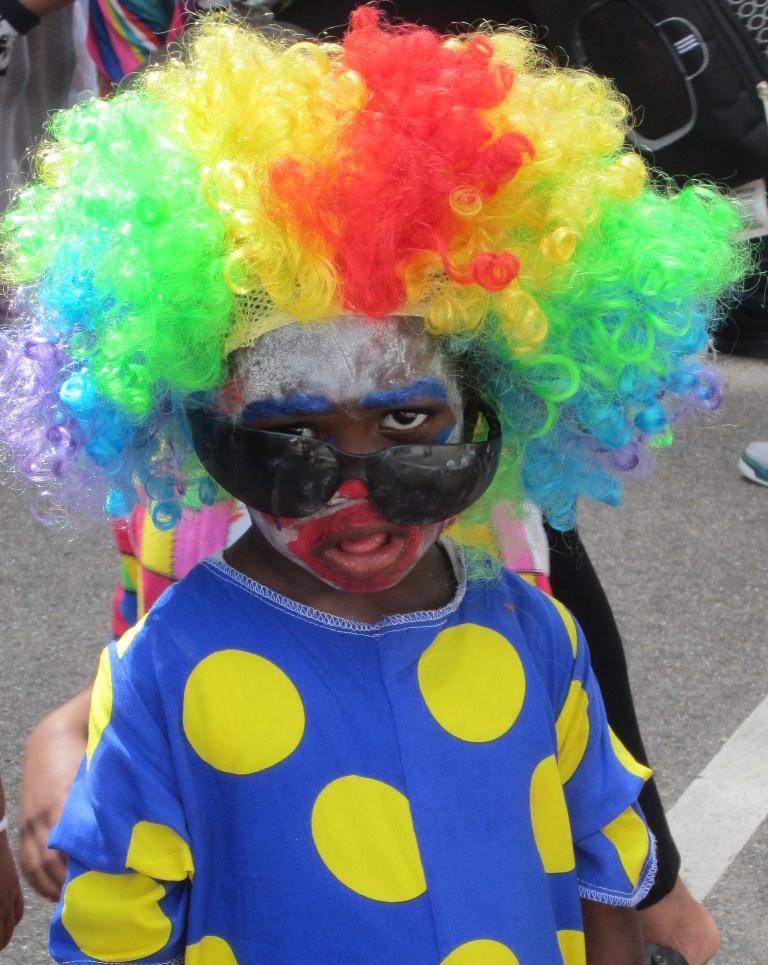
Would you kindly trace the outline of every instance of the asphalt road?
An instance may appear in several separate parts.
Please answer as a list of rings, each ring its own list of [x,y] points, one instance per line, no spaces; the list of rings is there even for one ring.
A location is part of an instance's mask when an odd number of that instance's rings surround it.
[[[768,364],[733,358],[720,363],[728,390],[723,410],[680,433],[676,446],[661,453],[655,476],[631,486],[621,510],[583,506],[582,535],[612,602],[626,642],[633,686],[646,742],[665,801],[694,841],[684,858],[694,870],[711,870],[717,878],[706,899],[722,931],[723,943],[716,965],[768,965],[768,788],[761,782],[768,750],[756,712],[768,694],[766,601],[768,597],[768,489],[740,480],[735,467],[741,448],[754,438],[768,438]],[[16,797],[25,735],[39,717],[86,683],[94,672],[99,651],[109,636],[109,599],[118,566],[107,529],[95,526],[83,532],[52,532],[31,520],[26,496],[0,486],[3,535],[0,557],[0,770],[8,791],[12,834],[15,838]],[[47,962],[46,937],[50,906],[27,890],[27,912],[9,947],[0,956],[3,965],[36,965]],[[711,842],[721,838],[727,821],[684,804],[690,787],[704,787],[709,799],[738,786],[737,800],[725,806],[746,839],[726,862]],[[734,757],[729,740],[737,732],[747,734]],[[740,803],[749,800],[754,804],[742,814]]]

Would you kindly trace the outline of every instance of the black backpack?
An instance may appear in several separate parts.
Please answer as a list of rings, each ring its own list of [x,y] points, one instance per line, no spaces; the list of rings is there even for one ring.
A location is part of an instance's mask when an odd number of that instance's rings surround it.
[[[758,44],[768,49],[768,0],[513,0],[379,0],[384,10],[397,17],[422,22],[444,31],[454,22],[476,23],[480,20],[533,24],[538,37],[562,62],[591,66],[599,73],[611,77],[633,105],[638,123],[632,136],[651,156],[651,162],[672,176],[687,179],[701,174],[733,186],[768,175],[768,60]],[[271,6],[281,20],[292,22],[309,31],[342,33],[351,10],[361,0],[261,0],[261,5]]]
[[[527,0],[528,14],[537,26],[542,40],[559,58],[578,65],[590,65],[599,73],[611,77],[633,106],[637,125],[630,135],[649,155],[652,163],[670,175],[682,179],[704,175],[734,187],[768,176],[768,59],[760,45],[768,45],[768,3],[733,0]]]
[[[483,18],[500,23],[533,23],[541,42],[550,48],[558,59],[576,65],[590,65],[599,73],[611,77],[633,106],[636,124],[630,135],[656,168],[682,182],[701,176],[736,189],[744,202],[745,235],[754,238],[768,235],[768,207],[765,184],[768,179],[768,0],[380,0],[386,10],[407,20],[424,22],[444,31],[456,22],[474,23]],[[768,275],[756,275],[745,284],[746,296],[714,339],[719,349],[768,359],[768,310],[765,303]],[[311,31],[341,34],[355,0],[261,0],[279,9],[278,16]],[[768,257],[762,265],[768,271]]]

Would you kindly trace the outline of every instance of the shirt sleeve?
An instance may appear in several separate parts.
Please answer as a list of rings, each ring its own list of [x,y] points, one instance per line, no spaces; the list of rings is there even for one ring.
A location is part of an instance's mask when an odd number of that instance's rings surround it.
[[[176,786],[169,745],[163,724],[163,707],[152,664],[148,634],[142,623],[103,652],[93,692],[87,752],[68,798],[59,824],[52,830],[50,844],[68,855],[68,875],[51,925],[50,953],[58,963],[113,962],[173,965],[183,962],[190,881],[194,867],[184,815]]]
[[[643,899],[652,885],[656,870],[655,843],[637,802],[638,796],[651,771],[634,760],[609,727],[600,691],[590,663],[588,649],[582,632],[572,616],[558,601],[549,598],[547,617],[557,647],[558,659],[548,662],[545,669],[556,719],[558,772],[566,803],[575,853],[576,871],[582,897],[612,905],[633,906]]]

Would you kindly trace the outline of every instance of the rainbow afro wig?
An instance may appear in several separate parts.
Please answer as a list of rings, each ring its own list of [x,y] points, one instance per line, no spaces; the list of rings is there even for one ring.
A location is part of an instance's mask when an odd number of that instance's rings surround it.
[[[642,158],[624,144],[627,106],[607,82],[585,71],[557,68],[522,32],[507,28],[446,37],[413,25],[392,26],[372,7],[357,8],[343,44],[280,41],[219,17],[190,31],[183,56],[166,61],[108,100],[92,100],[55,116],[37,158],[37,175],[9,207],[3,226],[4,278],[13,291],[14,323],[1,334],[0,435],[16,467],[57,505],[102,506],[113,516],[125,515],[143,492],[157,525],[172,528],[185,507],[211,503],[219,494],[194,455],[184,413],[190,400],[207,398],[222,387],[229,353],[288,321],[318,322],[340,315],[411,314],[452,352],[466,353],[474,391],[496,409],[506,438],[502,465],[485,499],[466,513],[465,537],[472,541],[503,498],[536,501],[556,528],[572,527],[579,494],[613,504],[621,500],[622,477],[647,467],[653,447],[669,441],[675,420],[691,408],[717,406],[720,390],[716,377],[698,361],[722,298],[742,275],[748,255],[735,239],[740,219],[732,203],[708,186],[653,186]]]

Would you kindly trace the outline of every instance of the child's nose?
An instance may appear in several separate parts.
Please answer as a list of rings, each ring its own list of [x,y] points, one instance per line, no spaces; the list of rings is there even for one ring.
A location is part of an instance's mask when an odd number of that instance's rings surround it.
[[[334,495],[350,499],[363,499],[369,496],[369,490],[364,480],[352,478],[343,481]]]
[[[333,446],[344,452],[354,454],[365,454],[376,451],[387,445],[386,440],[383,444],[378,433],[378,420],[372,423],[372,420],[354,414],[348,415],[345,412],[344,417],[339,417],[333,428]]]

